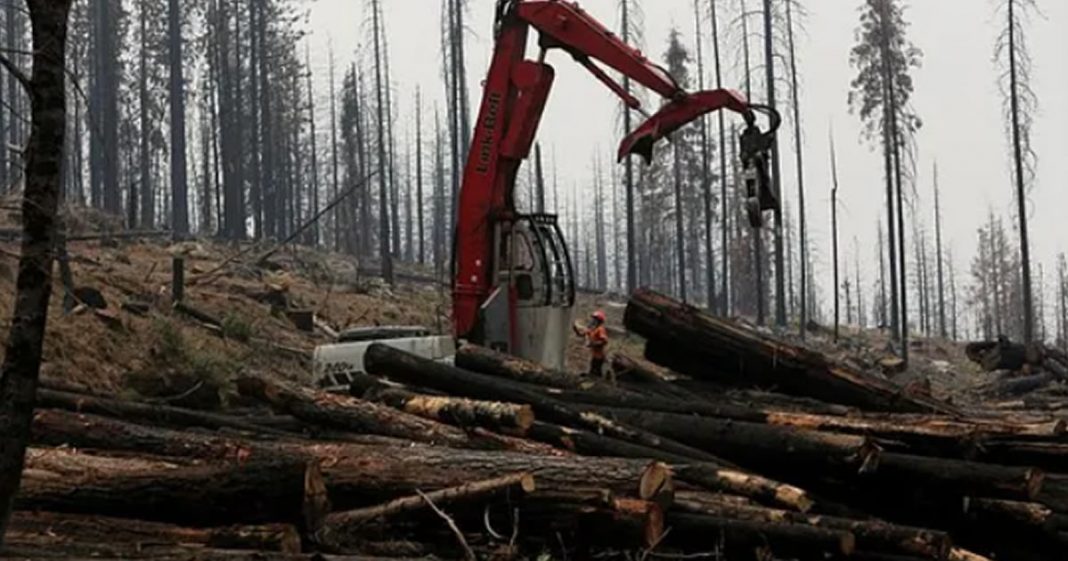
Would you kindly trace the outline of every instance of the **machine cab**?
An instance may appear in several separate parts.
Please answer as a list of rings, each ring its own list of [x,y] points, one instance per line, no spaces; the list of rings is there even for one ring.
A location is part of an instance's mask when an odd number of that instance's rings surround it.
[[[495,233],[496,261],[495,273],[498,287],[482,308],[485,346],[560,369],[564,368],[565,352],[570,334],[576,286],[570,256],[555,215],[547,214],[521,215],[514,220],[498,222]]]

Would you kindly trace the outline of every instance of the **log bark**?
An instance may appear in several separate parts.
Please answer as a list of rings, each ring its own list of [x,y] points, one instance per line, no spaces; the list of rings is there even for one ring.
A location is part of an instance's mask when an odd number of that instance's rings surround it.
[[[345,396],[340,396],[254,376],[242,376],[237,381],[238,389],[243,395],[264,401],[279,413],[288,414],[306,421],[346,431],[395,437],[420,442],[433,443],[461,447],[472,446],[465,432],[452,427],[405,413],[389,407]]]
[[[150,559],[154,561],[427,561],[426,556],[406,557],[387,557],[356,555],[350,556],[324,555],[319,553],[303,554],[294,554],[202,548],[170,548],[138,555],[129,554],[113,557],[104,556],[98,557],[85,555],[69,554],[49,548],[7,548],[0,552],[0,558],[21,561],[127,561],[131,559]]]
[[[804,470],[814,474],[829,471],[846,474],[873,469],[879,464],[880,449],[864,437],[795,429],[744,422],[629,409],[604,410],[612,418],[711,452],[737,464],[764,472],[782,473],[784,468],[791,472]]]
[[[1056,376],[1049,372],[1043,372],[1031,375],[1010,377],[994,382],[990,389],[990,392],[997,395],[1006,396],[1018,396],[1038,390],[1050,385],[1056,380]]]
[[[320,545],[336,552],[344,552],[353,543],[359,544],[359,532],[365,526],[373,522],[385,523],[392,517],[426,510],[430,502],[439,507],[459,502],[477,502],[503,495],[515,494],[515,499],[519,499],[521,495],[535,491],[535,478],[527,473],[519,473],[470,483],[418,495],[399,498],[380,505],[353,510],[333,513],[326,516],[321,527],[315,533],[315,541]]]
[[[712,490],[746,496],[762,504],[768,504],[805,512],[813,506],[813,501],[804,490],[759,476],[713,464],[688,461],[684,458],[671,456],[661,452],[587,431],[556,426],[538,422],[528,433],[528,437],[545,442],[589,456],[604,456],[663,460],[673,464],[672,469],[681,480]]]
[[[653,341],[659,341],[683,359],[677,364],[664,365],[694,377],[706,377],[711,374],[706,365],[712,365],[729,375],[717,377],[716,381],[741,386],[779,387],[787,393],[874,410],[906,412],[952,412],[953,408],[936,400],[905,395],[900,389],[891,383],[830,362],[821,354],[788,344],[702,312],[695,308],[648,290],[639,290],[631,297],[623,321],[628,329]]]
[[[985,442],[975,452],[973,459],[979,461],[1009,465],[1035,466],[1051,472],[1068,472],[1068,443],[1053,441],[1006,440],[996,439]]]
[[[563,389],[615,389],[615,387],[603,381],[547,368],[537,363],[476,345],[463,345],[457,351],[454,364],[459,368],[477,373],[499,377],[513,381],[539,386]]]
[[[549,491],[596,487],[609,489],[623,496],[635,495],[648,463],[640,460],[589,458],[454,449],[422,445],[395,446],[342,443],[318,443],[296,440],[258,441],[245,438],[216,436],[140,426],[100,417],[65,414],[73,422],[55,422],[44,428],[39,422],[46,419],[57,420],[58,415],[41,415],[62,412],[41,412],[34,427],[35,441],[47,440],[81,448],[232,462],[265,459],[321,461],[322,474],[333,499],[337,508],[348,508],[376,500],[386,500],[413,493],[415,489],[428,491],[461,485],[473,479],[488,479],[503,473],[529,472],[537,478],[539,489]]]
[[[195,546],[208,548],[268,551],[287,553],[301,553],[300,535],[294,525],[276,524],[256,526],[233,526],[214,528],[192,528],[132,519],[109,518],[97,515],[76,515],[47,512],[16,512],[12,517],[6,541],[9,546],[47,548],[88,556],[117,556],[149,551],[154,548]]]
[[[953,544],[947,533],[897,525],[878,521],[856,520],[831,516],[811,515],[752,506],[739,505],[726,502],[719,503],[704,501],[696,505],[691,502],[682,501],[679,506],[687,512],[713,516],[719,518],[747,521],[757,523],[783,523],[804,525],[852,533],[855,537],[857,550],[905,555],[915,555],[936,559],[945,559]]]
[[[867,475],[881,486],[897,484],[915,488],[922,487],[933,492],[1015,500],[1031,501],[1040,495],[1043,487],[1044,473],[1036,468],[1007,466],[893,453],[883,453],[877,470]]]
[[[1056,512],[1044,505],[1036,503],[980,498],[976,498],[968,501],[966,509],[969,516],[981,521],[988,522],[991,527],[1022,526],[1054,535],[1064,532],[1068,532],[1068,515]]]
[[[534,410],[528,405],[475,400],[442,396],[421,395],[398,389],[375,392],[370,398],[413,415],[461,427],[477,426],[493,430],[514,430],[523,435],[535,420]]]
[[[647,549],[658,543],[664,535],[665,520],[663,510],[653,502],[626,498],[612,498],[606,506],[569,503],[546,503],[542,502],[521,507],[520,534],[543,536],[546,543],[554,543],[554,536],[560,535],[565,543],[580,548],[599,547],[617,549]]]
[[[856,539],[851,532],[816,527],[806,524],[756,522],[703,515],[680,513],[668,513],[667,521],[672,530],[665,541],[666,546],[680,546],[707,551],[715,548],[718,540],[725,550],[768,547],[777,558],[814,558],[850,556],[856,550]]]
[[[64,409],[69,411],[91,413],[135,421],[142,421],[180,428],[197,427],[212,429],[230,429],[249,432],[282,435],[286,433],[229,416],[164,405],[143,403],[41,388],[38,392],[37,403],[40,408]]]
[[[656,370],[654,365],[640,361],[621,353],[615,353],[612,358],[612,368],[618,382],[629,388],[666,397],[680,399],[688,401],[699,401],[702,397],[684,388],[673,383]]]
[[[22,488],[15,502],[19,510],[43,510],[75,514],[89,514],[195,526],[211,526],[281,522],[305,525],[306,521],[320,516],[327,508],[316,490],[322,487],[318,464],[304,459],[255,458],[243,464],[190,466],[182,466],[160,462],[139,463],[124,459],[125,468],[116,467],[119,462],[80,453],[54,450],[31,450]]]
[[[519,384],[449,366],[380,344],[373,344],[366,350],[364,364],[368,373],[389,378],[397,382],[419,387],[428,387],[453,395],[481,399],[524,404],[529,404],[538,418],[548,422],[588,429],[645,446],[702,461],[722,461],[710,454],[649,432],[615,423],[599,415],[579,410],[560,401],[530,390]]]

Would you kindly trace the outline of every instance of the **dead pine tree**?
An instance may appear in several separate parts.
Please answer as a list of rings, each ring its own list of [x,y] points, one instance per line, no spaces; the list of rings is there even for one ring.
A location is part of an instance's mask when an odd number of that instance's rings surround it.
[[[426,263],[424,221],[423,174],[423,148],[422,125],[422,103],[421,92],[417,87],[415,104],[416,112],[416,138],[415,142],[416,154],[416,201],[418,248],[418,262],[421,266]]]
[[[797,181],[798,187],[799,240],[798,241],[800,268],[800,310],[799,333],[803,339],[805,335],[808,316],[808,260],[807,221],[805,203],[804,165],[802,128],[799,98],[799,88],[795,41],[795,22],[794,13],[799,7],[796,0],[785,0],[785,8],[790,70],[790,90],[792,101]]]
[[[169,148],[171,159],[170,165],[172,214],[171,218],[172,230],[176,239],[187,236],[189,232],[188,187],[187,175],[185,85],[182,50],[183,43],[181,2],[177,0],[168,0],[169,92],[171,142]]]
[[[727,141],[724,111],[717,114],[720,181],[721,213],[721,233],[722,268],[720,272],[721,286],[719,311],[721,315],[727,316],[731,314],[729,240],[728,200]],[[715,80],[715,87],[719,89],[723,88],[721,47],[719,21],[719,13],[716,0],[709,0],[708,4],[712,34]]]
[[[637,289],[639,281],[636,212],[637,199],[635,189],[636,187],[632,160],[628,158],[623,161],[624,171],[624,185],[625,193],[627,280],[626,289],[628,294]],[[621,26],[620,35],[623,42],[629,44],[641,43],[640,23],[641,15],[635,0],[619,0],[621,19]],[[632,115],[628,109],[624,108],[622,112],[623,128],[623,134],[629,134],[633,127]],[[622,87],[627,93],[631,93],[631,82],[629,76],[623,76]]]
[[[61,175],[67,110],[65,67],[68,17],[72,0],[27,0],[32,32],[32,73],[28,77],[4,55],[0,60],[9,77],[26,89],[31,99],[31,119],[30,136],[25,151],[25,192],[22,203],[23,231],[16,283],[16,293],[0,376],[0,548],[21,479],[33,413],[52,286],[52,273],[58,224],[57,215],[62,183]]]
[[[386,168],[388,164],[386,138],[386,108],[384,100],[384,90],[388,87],[384,81],[383,74],[382,40],[380,35],[384,32],[382,26],[379,0],[372,0],[371,6],[372,12],[374,55],[375,87],[377,122],[376,126],[379,193],[379,255],[381,262],[381,275],[388,285],[394,285],[393,264],[391,245],[389,194],[389,177]]]
[[[1020,241],[1020,251],[1022,278],[1023,336],[1026,343],[1033,342],[1035,335],[1035,323],[1030,248],[1027,214],[1027,195],[1034,178],[1037,159],[1031,145],[1031,131],[1037,106],[1037,98],[1030,86],[1031,71],[1032,65],[1024,32],[1024,25],[1031,12],[1036,9],[1035,0],[1003,0],[998,7],[1004,12],[1005,26],[997,40],[995,48],[995,59],[1008,72],[1002,75],[999,85],[1005,98],[1005,114],[1011,145],[1011,155]]]
[[[716,311],[716,289],[715,260],[713,242],[713,206],[708,123],[706,117],[702,116],[699,122],[700,132],[701,178],[701,188],[704,205],[704,221],[705,263],[706,301],[708,309]],[[700,15],[700,0],[694,0],[695,24],[695,38],[698,81],[698,90],[703,91],[705,87],[702,22]]]
[[[833,132],[830,137],[830,148],[832,179],[831,202],[832,228],[832,253],[834,297],[834,336],[836,343],[839,339],[840,319],[840,297],[838,289],[839,285],[839,242],[837,208],[838,180],[836,154]]]
[[[942,339],[947,339],[946,302],[945,293],[944,260],[942,233],[942,222],[940,202],[940,195],[937,162],[934,165],[934,192],[935,214],[936,244],[936,256],[938,296],[939,332]]]
[[[774,239],[775,243],[775,285],[776,307],[776,326],[783,329],[787,322],[785,280],[785,260],[783,238],[783,221],[781,207],[775,211]],[[764,0],[764,42],[765,58],[764,62],[767,93],[767,105],[776,109],[776,54],[774,48],[774,14],[772,6],[772,0]],[[772,143],[771,154],[772,190],[781,196],[781,160],[777,137]]]

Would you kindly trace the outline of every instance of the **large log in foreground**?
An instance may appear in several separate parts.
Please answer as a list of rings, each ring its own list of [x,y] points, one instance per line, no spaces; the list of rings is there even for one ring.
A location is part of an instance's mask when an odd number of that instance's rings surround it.
[[[19,510],[40,510],[79,514],[91,514],[195,526],[212,526],[282,522],[304,525],[321,517],[328,508],[320,491],[323,485],[317,462],[296,458],[251,458],[243,464],[194,466],[184,466],[160,462],[117,460],[57,449],[45,450],[30,450],[21,487],[15,503]]]
[[[294,440],[265,442],[235,437],[214,436],[136,425],[108,418],[51,411],[39,412],[33,427],[33,441],[67,445],[88,449],[129,452],[149,455],[251,462],[261,459],[321,462],[322,475],[337,508],[349,508],[375,500],[385,500],[414,493],[416,489],[428,491],[458,486],[475,479],[489,479],[504,473],[528,472],[535,476],[541,491],[557,491],[589,488],[592,483],[623,496],[636,495],[648,465],[647,461],[626,459],[590,458],[457,449],[429,446],[396,446],[341,443],[318,443]]]
[[[812,397],[830,402],[861,407],[871,410],[898,412],[952,412],[951,406],[933,399],[910,396],[891,383],[831,362],[822,354],[791,345],[722,319],[716,318],[697,309],[650,290],[642,289],[631,296],[623,321],[628,329],[648,339],[670,347],[678,355],[692,358],[672,367],[683,366],[682,372],[695,377],[709,376],[714,368],[732,374],[714,381],[740,385],[774,387],[791,394]]]
[[[88,556],[128,555],[165,547],[190,546],[225,549],[237,549],[297,553],[301,551],[300,535],[294,526],[285,524],[253,526],[231,526],[211,528],[191,528],[140,520],[111,518],[97,515],[76,515],[47,512],[15,512],[4,540],[7,546],[41,548]]]

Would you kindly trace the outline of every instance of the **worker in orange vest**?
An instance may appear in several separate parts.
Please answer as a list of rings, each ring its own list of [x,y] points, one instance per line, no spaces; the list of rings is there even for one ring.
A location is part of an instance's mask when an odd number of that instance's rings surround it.
[[[585,328],[575,327],[576,334],[585,338],[587,346],[590,350],[590,365],[588,374],[592,377],[603,378],[603,369],[606,358],[606,351],[608,343],[608,335],[606,325],[606,317],[603,311],[598,310],[592,314],[590,324]]]

